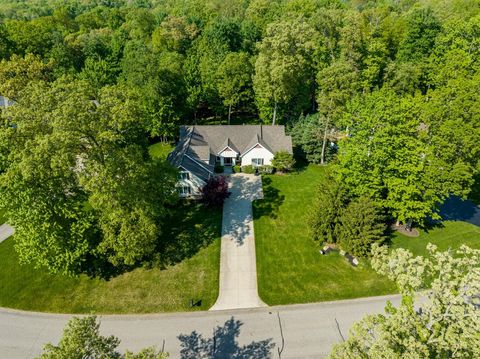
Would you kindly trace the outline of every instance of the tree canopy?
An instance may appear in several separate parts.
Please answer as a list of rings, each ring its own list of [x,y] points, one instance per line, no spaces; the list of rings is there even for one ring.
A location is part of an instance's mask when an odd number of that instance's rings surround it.
[[[397,284],[402,296],[401,304],[397,307],[388,302],[384,314],[369,315],[354,325],[347,340],[335,346],[330,354],[330,358],[451,358],[472,358],[480,356],[480,341],[478,335],[480,331],[480,312],[478,308],[478,293],[480,289],[480,251],[463,246],[457,251],[439,252],[434,245],[428,244],[428,257],[414,257],[411,252],[400,248],[388,254],[388,247],[375,247],[372,262],[373,268],[381,274],[386,275]],[[422,300],[415,300],[420,296]]]

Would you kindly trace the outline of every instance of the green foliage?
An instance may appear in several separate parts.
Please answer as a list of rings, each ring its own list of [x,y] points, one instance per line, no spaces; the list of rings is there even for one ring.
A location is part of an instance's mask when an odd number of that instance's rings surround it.
[[[145,136],[147,121],[139,100],[138,94],[122,86],[105,87],[96,92],[86,83],[62,79],[51,84],[37,82],[27,86],[5,116],[14,126],[2,127],[0,139],[5,152],[5,167],[0,179],[0,206],[6,210],[16,230],[16,247],[23,261],[46,267],[53,272],[78,272],[87,258],[102,255],[115,265],[136,263],[153,252],[160,232],[160,222],[166,212],[164,206],[170,199],[175,180],[174,173],[165,163],[151,160],[148,154]]]
[[[81,359],[85,358],[134,359],[164,359],[168,358],[168,354],[157,351],[152,347],[143,349],[137,354],[127,351],[125,355],[121,355],[116,349],[120,343],[119,339],[113,336],[105,337],[101,335],[99,330],[100,326],[95,316],[88,316],[83,318],[73,317],[66,326],[62,337],[57,347],[51,344],[45,345],[44,352],[38,359]]]
[[[224,166],[222,166],[218,164],[216,165],[215,165],[214,169],[215,173],[223,173],[224,171]]]
[[[248,101],[252,96],[252,76],[253,68],[250,62],[248,54],[244,53],[229,53],[217,69],[217,80],[218,92],[223,99],[223,103],[229,108],[228,117],[229,124],[232,108],[237,105],[242,101]]]
[[[386,226],[373,201],[367,197],[361,197],[351,201],[346,207],[341,214],[336,235],[338,243],[343,250],[356,256],[364,257],[370,254],[371,247],[374,243],[381,244],[385,239],[385,234]]]
[[[251,174],[255,173],[255,168],[251,165],[246,165],[241,167],[241,172],[248,174]]]
[[[423,224],[427,217],[438,218],[437,207],[452,193],[463,196],[468,192],[472,183],[473,167],[470,153],[459,153],[457,144],[466,141],[465,145],[478,135],[478,129],[471,127],[469,133],[465,133],[462,128],[443,128],[442,120],[436,120],[430,113],[432,102],[421,102],[421,98],[408,96],[401,98],[390,91],[382,90],[360,99],[355,100],[347,107],[346,122],[352,129],[351,135],[340,144],[340,171],[343,181],[350,192],[356,195],[370,195],[392,214],[399,222]],[[461,109],[471,108],[469,102],[465,102]],[[461,108],[453,104],[448,112]],[[476,146],[472,142],[471,151],[476,154]],[[461,127],[468,126],[469,120],[464,120]],[[449,142],[456,137],[458,142]],[[458,92],[452,99],[459,95],[463,92]],[[421,114],[428,113],[427,117]]]
[[[331,353],[329,358],[348,358],[357,357],[380,358],[420,357],[439,358],[471,358],[480,356],[480,342],[477,337],[480,330],[480,314],[476,300],[480,286],[480,251],[463,246],[456,251],[438,252],[435,245],[428,245],[428,257],[414,257],[411,252],[402,249],[394,250],[391,254],[386,247],[375,247],[372,262],[373,268],[381,274],[386,275],[396,282],[403,296],[401,304],[397,308],[388,302],[384,314],[369,315],[353,326],[346,341],[336,345]],[[425,290],[421,292],[421,300],[416,301],[418,290]]]
[[[292,154],[289,153],[285,151],[280,151],[276,153],[275,153],[274,157],[272,160],[272,165],[277,171],[284,172],[289,172],[293,167],[295,163],[295,161]]]
[[[412,11],[407,20],[407,32],[404,39],[400,45],[398,52],[398,56],[400,60],[409,61],[417,61],[426,56],[431,52],[436,38],[441,29],[441,25],[433,13],[431,9],[420,9]]]
[[[240,173],[241,171],[241,167],[240,165],[236,165],[232,167],[233,172],[236,173]]]
[[[103,357],[114,358],[121,358],[121,356],[116,350],[120,342],[119,339],[113,336],[105,337],[101,335],[99,331],[100,325],[94,315],[82,318],[74,317],[66,325],[62,338],[57,346],[50,344],[45,345],[44,353],[38,359],[61,359],[65,358],[80,359],[87,357],[92,357],[99,358]]]
[[[343,184],[336,179],[331,172],[326,177],[326,178],[318,188],[312,211],[308,220],[312,237],[316,240],[322,242],[333,243],[337,243],[337,234],[341,225],[341,220],[345,205],[348,201],[347,193]]]
[[[313,86],[312,80],[313,64],[313,55],[315,51],[315,32],[306,22],[298,21],[284,21],[270,24],[267,28],[265,36],[259,46],[259,54],[256,60],[255,67],[254,87],[262,119],[275,124],[279,104],[281,107],[281,111],[285,114],[287,106],[293,106],[296,117],[309,103],[308,92],[309,86]]]
[[[258,166],[257,169],[260,174],[272,174],[274,172],[275,168],[272,166],[268,165],[264,165],[262,166]]]
[[[2,95],[12,99],[16,99],[24,88],[31,82],[40,81],[48,81],[51,76],[51,66],[43,62],[39,56],[30,54],[23,57],[14,54],[9,60],[2,60],[0,63],[0,92]]]
[[[301,156],[306,158],[309,162],[319,164],[322,160],[322,150],[325,133],[324,134],[327,119],[318,113],[313,115],[301,116],[298,121],[296,121],[290,130],[290,134],[292,137],[292,142]],[[332,158],[336,152],[336,147],[333,142],[336,138],[333,138],[331,133],[327,133],[327,143],[325,147],[325,161],[327,162],[332,159]]]

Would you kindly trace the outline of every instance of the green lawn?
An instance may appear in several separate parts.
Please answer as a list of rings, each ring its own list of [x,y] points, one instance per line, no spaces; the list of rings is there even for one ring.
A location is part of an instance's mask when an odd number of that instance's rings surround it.
[[[396,233],[392,241],[392,248],[405,248],[418,255],[426,255],[426,247],[429,242],[436,244],[439,250],[444,251],[450,249],[458,249],[463,243],[473,248],[480,249],[480,228],[472,224],[458,221],[444,221],[441,226],[428,231],[429,232],[421,232],[419,237],[412,238]]]
[[[155,144],[154,144],[149,147],[149,152],[152,157],[160,159],[166,159],[168,154],[172,151],[174,147],[173,145],[169,143],[160,142]]]
[[[313,302],[379,295],[395,292],[395,285],[385,278],[378,275],[370,268],[367,261],[362,260],[360,266],[356,268],[347,263],[345,259],[335,252],[325,256],[319,255],[319,245],[311,239],[308,233],[307,217],[310,211],[315,192],[324,178],[324,168],[311,165],[302,172],[285,176],[273,175],[264,177],[264,199],[254,203],[255,232],[259,293],[263,300],[270,305]],[[437,243],[441,249],[456,245],[462,241],[476,247],[480,247],[480,228],[461,222],[447,222],[444,229],[435,229],[416,238],[408,238],[399,234],[393,237],[393,247],[406,247],[422,255],[428,241]]]
[[[85,275],[74,278],[57,275],[51,275],[42,270],[35,269],[30,265],[20,265],[14,249],[14,238],[9,239],[0,244],[0,306],[35,311],[79,313],[137,313],[200,310],[206,310],[214,303],[218,295],[218,288],[221,224],[222,215],[220,210],[206,212],[202,206],[183,202],[172,209],[163,227],[163,234],[159,241],[161,255],[150,268],[138,268],[107,280],[98,278],[90,278]],[[150,148],[153,157],[165,158],[173,146],[159,143]],[[201,305],[190,308],[190,299],[201,300]]]

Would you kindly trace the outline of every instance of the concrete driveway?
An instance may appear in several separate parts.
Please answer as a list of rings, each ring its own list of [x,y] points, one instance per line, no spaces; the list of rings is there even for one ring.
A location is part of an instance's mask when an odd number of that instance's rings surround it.
[[[293,359],[324,358],[329,352],[333,344],[339,342],[346,336],[351,325],[367,314],[382,313],[387,299],[398,305],[400,296],[389,296],[310,304],[236,310],[143,315],[101,316],[101,332],[105,335],[115,335],[121,340],[120,351],[128,349],[137,351],[145,347],[155,345],[171,353],[171,359],[219,359],[223,358],[254,359],[278,358],[277,350],[282,348],[282,334],[285,341],[281,359]],[[11,311],[0,308],[0,358],[17,359],[33,358],[40,354],[45,343],[58,343],[65,324],[72,315],[56,315]]]
[[[260,307],[265,305],[258,296],[254,234],[252,208],[252,200],[263,197],[261,177],[247,174],[234,174],[228,177],[231,195],[224,203],[222,225],[219,295],[219,297],[210,310],[219,310]]]
[[[11,226],[7,224],[4,224],[0,225],[0,243],[2,242],[14,234],[14,228]]]

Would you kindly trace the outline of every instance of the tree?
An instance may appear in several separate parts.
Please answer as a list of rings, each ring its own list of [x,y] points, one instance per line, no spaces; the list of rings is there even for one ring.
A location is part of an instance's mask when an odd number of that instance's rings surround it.
[[[230,123],[232,108],[237,105],[242,101],[250,99],[252,95],[252,75],[253,69],[248,54],[242,52],[238,53],[229,53],[217,69],[217,83],[218,91],[223,100],[224,105],[228,107],[228,125]]]
[[[371,246],[375,243],[381,244],[385,239],[384,233],[386,229],[386,226],[378,212],[378,208],[370,198],[363,196],[350,202],[342,212],[337,229],[337,239],[340,246],[343,250],[356,256],[367,256],[370,254]]]
[[[338,227],[340,224],[341,215],[345,206],[348,201],[348,196],[343,184],[336,179],[332,173],[328,173],[326,178],[322,185],[318,189],[309,220],[308,220],[312,236],[316,240],[320,242],[335,243],[337,242],[337,237]]]
[[[191,43],[198,34],[197,26],[193,23],[189,23],[186,17],[178,17],[170,15],[155,29],[152,35],[152,43],[153,47],[156,52],[167,51],[173,51],[185,54]]]
[[[2,95],[12,99],[16,99],[24,88],[32,81],[49,81],[51,78],[51,68],[50,64],[46,64],[39,56],[29,54],[24,57],[14,55],[8,60],[2,60],[0,63],[0,92]]]
[[[352,99],[360,87],[359,84],[359,73],[355,66],[351,61],[343,60],[339,60],[318,72],[316,80],[318,86],[317,97],[317,102],[319,107],[319,111],[325,119],[323,122],[323,137],[320,158],[320,164],[325,164],[327,140],[330,131],[333,126],[340,118],[348,101]]]
[[[441,25],[430,8],[422,9],[415,10],[407,17],[407,33],[399,48],[398,54],[398,58],[404,61],[417,61],[429,55],[433,48],[434,43],[437,36],[441,30]]]
[[[384,89],[354,100],[348,105],[345,115],[346,123],[351,131],[350,136],[341,142],[339,156],[341,177],[349,191],[356,196],[369,195],[386,209],[399,222],[405,223],[409,228],[413,223],[424,224],[428,217],[438,219],[438,206],[451,194],[463,195],[470,190],[474,170],[462,156],[449,156],[457,150],[446,151],[445,144],[437,143],[437,131],[444,132],[432,122],[433,116],[422,122],[422,112],[430,107],[430,101],[423,103],[423,98],[407,96],[400,98],[392,91]],[[470,137],[458,134],[456,138],[463,140]],[[471,133],[476,136],[477,130],[471,127]],[[456,107],[451,105],[449,112]]]
[[[474,358],[480,356],[480,312],[478,308],[478,294],[480,290],[480,251],[464,246],[455,251],[438,252],[435,245],[427,245],[428,257],[414,257],[411,252],[404,249],[398,249],[389,254],[388,247],[373,247],[372,267],[379,273],[387,276],[396,283],[402,295],[402,300],[398,309],[389,302],[385,309],[386,314],[369,315],[353,326],[347,340],[335,346],[330,354],[330,358]],[[422,290],[420,300],[416,300],[418,290]]]
[[[143,349],[137,354],[127,351],[125,355],[121,355],[117,350],[120,340],[112,335],[107,337],[100,335],[100,324],[95,316],[88,316],[83,318],[75,317],[70,320],[65,327],[63,335],[58,345],[49,344],[45,345],[44,351],[38,359],[82,359],[86,358],[133,359],[167,359],[169,354],[155,350],[153,347]]]
[[[0,19],[0,60],[7,58],[8,58],[12,50],[12,43],[9,39],[8,36],[7,31],[4,24],[3,24]]]
[[[289,172],[293,167],[295,163],[295,161],[292,154],[291,154],[286,151],[280,151],[275,153],[274,157],[272,160],[272,165],[277,171],[284,172]]]
[[[3,172],[0,176],[0,207],[5,209],[10,222],[16,229],[15,246],[21,260],[47,269],[52,272],[77,273],[85,267],[88,258],[105,258],[115,265],[133,265],[152,253],[161,228],[161,221],[165,213],[164,205],[171,200],[176,176],[167,164],[153,161],[148,154],[148,143],[145,137],[148,118],[142,107],[138,93],[123,86],[116,86],[93,89],[88,83],[65,78],[50,84],[34,83],[23,90],[15,106],[11,106],[3,118],[6,125],[0,128],[0,147],[4,152]]]
[[[215,176],[208,179],[205,185],[201,188],[202,196],[202,200],[205,205],[211,207],[221,207],[225,201],[231,194],[228,190],[228,182],[224,176]]]
[[[330,144],[324,146],[325,130],[327,118],[319,113],[313,115],[301,116],[300,118],[293,126],[290,131],[293,143],[300,150],[302,155],[310,162],[318,164],[322,162],[322,150],[324,163],[329,161],[333,157],[337,150],[337,146],[333,143],[337,140],[332,133],[327,133],[327,140]]]
[[[270,24],[267,28],[266,34],[259,46],[259,53],[255,65],[254,89],[261,116],[265,121],[270,115],[273,106],[272,125],[276,124],[279,105],[285,106],[297,100],[297,106],[293,107],[297,111],[296,116],[309,104],[309,97],[313,83],[313,55],[315,51],[315,32],[305,21],[285,21]]]

